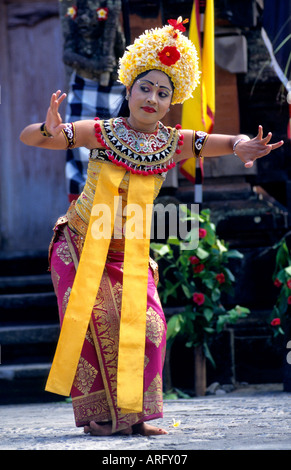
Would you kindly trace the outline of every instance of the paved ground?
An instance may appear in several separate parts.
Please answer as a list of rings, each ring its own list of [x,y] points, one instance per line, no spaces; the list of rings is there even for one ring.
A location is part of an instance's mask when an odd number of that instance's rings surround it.
[[[106,459],[118,458],[114,451],[124,451],[122,455],[129,455],[133,458],[141,453],[133,451],[147,451],[148,455],[157,454],[159,459],[162,454],[182,459],[181,451],[200,450],[291,450],[291,393],[283,393],[281,385],[273,385],[266,387],[257,386],[241,388],[231,393],[184,400],[166,400],[164,406],[164,418],[155,422],[169,430],[169,435],[144,437],[138,435],[130,436],[93,437],[84,434],[82,429],[75,427],[71,404],[63,402],[57,403],[14,405],[0,406],[0,450],[101,450],[97,455],[102,464],[118,463]],[[171,427],[174,419],[181,422],[179,427]],[[134,460],[122,462],[134,467]],[[157,463],[171,463],[165,461]]]

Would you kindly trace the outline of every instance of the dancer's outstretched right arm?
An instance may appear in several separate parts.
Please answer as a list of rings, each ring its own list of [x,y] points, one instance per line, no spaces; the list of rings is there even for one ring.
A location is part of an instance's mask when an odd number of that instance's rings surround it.
[[[20,135],[20,140],[26,145],[39,147],[56,150],[60,150],[68,148],[68,140],[67,135],[63,131],[69,124],[64,123],[59,112],[59,107],[66,97],[65,93],[61,94],[60,89],[57,92],[52,94],[45,121],[42,123],[37,123],[31,124],[24,128]],[[74,129],[73,143],[71,143],[70,148],[77,147],[82,147],[93,148],[98,146],[95,136],[94,128],[95,120],[88,120],[74,122]]]

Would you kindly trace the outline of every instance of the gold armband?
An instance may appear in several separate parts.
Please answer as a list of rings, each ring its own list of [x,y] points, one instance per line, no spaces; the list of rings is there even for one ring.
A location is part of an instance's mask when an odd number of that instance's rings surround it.
[[[40,127],[40,131],[43,136],[46,137],[53,137],[53,135],[49,133],[46,127],[46,123],[44,121]]]
[[[192,149],[193,153],[197,158],[201,158],[201,154],[204,146],[208,138],[208,136],[210,135],[203,131],[194,131],[193,134]]]
[[[74,123],[68,123],[64,129],[62,131],[63,134],[67,143],[67,148],[72,148],[75,144],[75,127]]]

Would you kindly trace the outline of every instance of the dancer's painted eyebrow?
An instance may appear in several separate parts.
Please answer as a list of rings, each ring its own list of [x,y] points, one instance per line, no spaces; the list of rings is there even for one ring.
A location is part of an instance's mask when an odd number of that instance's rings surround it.
[[[141,82],[145,82],[151,84],[153,86],[159,86],[160,88],[164,88],[171,92],[171,89],[166,86],[161,85],[160,86],[157,82],[156,85],[152,82],[151,81],[146,79],[142,79],[142,80],[139,81]]]

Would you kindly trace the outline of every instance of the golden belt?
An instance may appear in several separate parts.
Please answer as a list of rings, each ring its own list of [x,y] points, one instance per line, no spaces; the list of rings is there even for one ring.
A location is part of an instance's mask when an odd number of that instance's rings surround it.
[[[76,201],[72,201],[72,202],[66,214],[68,222],[69,228],[81,236],[85,238],[87,233],[88,225],[82,219],[78,214],[75,207]],[[125,242],[125,238],[115,239],[117,238],[111,238],[110,247],[109,245],[109,250],[112,251],[124,252]]]

